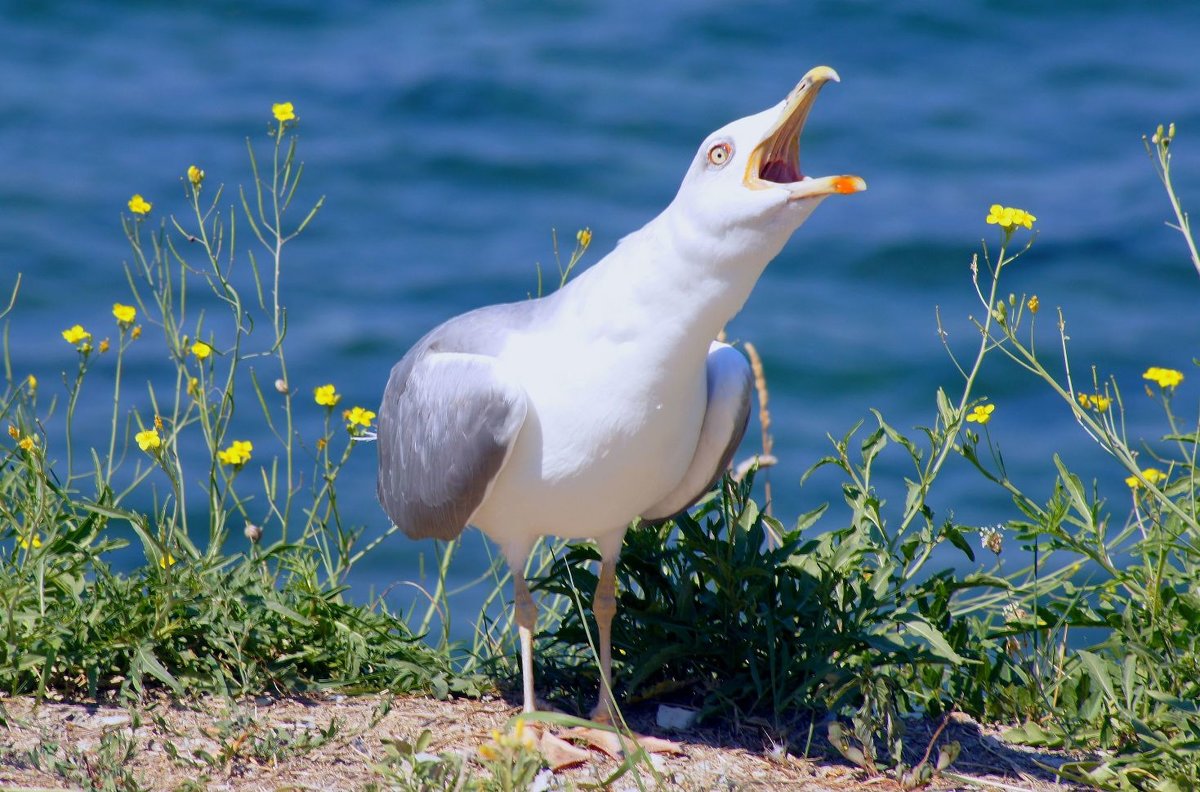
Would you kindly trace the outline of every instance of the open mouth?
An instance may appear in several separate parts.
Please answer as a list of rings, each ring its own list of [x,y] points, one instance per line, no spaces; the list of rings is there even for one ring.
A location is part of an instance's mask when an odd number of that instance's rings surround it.
[[[807,73],[789,94],[779,118],[766,136],[752,152],[748,162],[744,181],[747,187],[754,189],[784,186],[791,192],[789,200],[835,193],[847,194],[866,190],[866,183],[857,176],[837,176],[814,178],[805,176],[800,168],[799,151],[799,138],[809,113],[822,86],[829,81],[839,82],[840,78],[833,69],[825,66],[818,66]]]

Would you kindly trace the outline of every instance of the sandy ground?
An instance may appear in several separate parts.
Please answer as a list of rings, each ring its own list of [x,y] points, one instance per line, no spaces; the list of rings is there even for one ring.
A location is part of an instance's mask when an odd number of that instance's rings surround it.
[[[182,705],[163,698],[134,709],[101,705],[0,698],[0,789],[61,789],[100,788],[106,780],[116,789],[313,790],[359,789],[388,782],[374,767],[383,759],[387,739],[414,740],[426,728],[434,734],[428,752],[457,751],[473,758],[494,729],[502,730],[519,709],[500,699],[438,701],[424,698],[330,696]],[[682,754],[655,756],[657,775],[644,766],[640,774],[644,788],[678,790],[889,790],[901,787],[888,777],[873,777],[841,761],[822,756],[807,760],[775,747],[760,726],[708,725],[668,733],[655,725],[655,707],[632,713],[629,721],[637,731],[677,741]],[[941,737],[960,741],[963,751],[947,775],[936,779],[930,789],[989,789],[1043,792],[1071,790],[1040,765],[1057,766],[1065,757],[1010,747],[966,718],[957,718]],[[600,782],[619,767],[619,762],[595,751],[583,765],[538,779],[544,789],[575,789]],[[908,744],[923,744],[933,732],[932,724],[915,723],[907,735]],[[639,788],[628,773],[607,788],[618,790]]]

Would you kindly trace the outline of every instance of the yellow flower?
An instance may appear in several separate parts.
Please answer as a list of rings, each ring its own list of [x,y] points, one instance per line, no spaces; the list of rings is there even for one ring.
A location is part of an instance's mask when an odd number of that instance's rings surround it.
[[[33,375],[31,374],[27,376],[26,382],[28,390],[32,393],[37,390],[38,383],[38,379]]]
[[[140,325],[135,326],[131,332],[131,338],[135,340],[139,338],[142,333],[142,329]]]
[[[253,447],[251,442],[247,441],[233,441],[231,445],[227,448],[218,452],[217,456],[219,461],[223,464],[229,465],[239,468],[250,460]]]
[[[1012,219],[1013,225],[1019,225],[1023,226],[1027,229],[1032,229],[1033,224],[1037,218],[1032,214],[1020,209],[1012,209]]]
[[[491,740],[478,748],[479,757],[486,761],[496,761],[508,757],[513,758],[518,751],[535,749],[536,741],[534,737],[526,728],[524,721],[518,720],[509,734],[502,734],[494,728],[491,732]]]
[[[967,422],[974,422],[983,425],[990,421],[991,415],[995,408],[995,404],[988,404],[984,405],[978,405],[973,408],[971,413],[966,416]]]
[[[100,343],[98,347],[98,351],[102,354],[107,352],[111,346],[109,338],[104,338]]]
[[[1006,230],[1010,230],[1019,225],[1030,230],[1037,218],[1024,210],[1011,207],[1005,207],[999,204],[993,204],[989,209],[989,213],[986,218],[987,224],[997,224]]]
[[[135,436],[135,440],[142,451],[147,452],[151,452],[161,447],[161,438],[156,429],[151,428],[138,432]]]
[[[992,204],[985,221],[989,224],[998,224],[1004,227],[1011,226],[1011,209],[1004,207],[999,204]]]
[[[199,187],[205,178],[205,172],[195,165],[191,165],[187,170],[187,177],[190,183],[195,187]]]
[[[1035,314],[1038,312],[1040,305],[1039,299],[1037,295],[1032,295],[1029,299],[1027,303],[1027,307],[1031,313]]]
[[[128,202],[128,209],[135,214],[144,216],[150,212],[152,208],[152,204],[144,199],[140,194],[135,194]]]
[[[118,303],[114,303],[112,311],[114,318],[122,325],[128,325],[134,322],[136,318],[136,307]]]
[[[198,397],[199,393],[199,379],[196,377],[190,377],[188,382],[187,389],[188,395],[194,398]]]
[[[1089,394],[1079,393],[1077,399],[1082,408],[1090,408],[1100,412],[1106,412],[1111,404],[1111,398],[1100,394]]]
[[[22,449],[27,452],[31,451],[36,445],[36,441],[34,437],[26,435],[22,436],[19,430],[14,425],[9,425],[8,432],[11,438],[17,441],[18,446]]]
[[[18,539],[19,546],[26,550],[40,548],[44,544],[36,532],[29,536],[20,536]]]
[[[351,409],[344,411],[343,416],[352,430],[357,426],[369,428],[376,415],[373,411],[362,409],[364,408],[356,406]]]
[[[1164,389],[1174,388],[1178,386],[1184,378],[1183,373],[1177,370],[1157,367],[1151,367],[1142,375],[1144,379],[1154,382]]]
[[[1157,484],[1167,478],[1167,474],[1155,468],[1148,468],[1141,471],[1142,478],[1152,484]],[[1135,476],[1130,476],[1125,479],[1125,482],[1130,488],[1135,490],[1141,487],[1141,481]]]
[[[276,120],[282,122],[292,121],[296,119],[293,103],[289,102],[277,103],[272,105],[272,111]]]
[[[170,552],[167,552],[164,556],[160,558],[158,563],[161,568],[165,569],[176,564],[176,560]]]
[[[328,441],[325,437],[321,437],[316,440],[316,448],[319,452],[324,450],[327,447]]]
[[[592,237],[592,233],[588,227],[577,231],[577,242],[581,248],[585,249],[589,247]]]
[[[62,336],[69,344],[77,345],[91,339],[91,334],[84,329],[81,325],[76,324],[66,330],[62,331]]]
[[[526,748],[533,749],[536,745],[536,741],[531,734],[526,733],[525,720],[518,720],[515,725],[514,730],[514,735],[518,743]]]
[[[161,416],[157,414],[155,414],[153,422],[155,429],[161,431],[163,428],[163,422]]]
[[[212,352],[212,347],[203,341],[196,341],[190,349],[198,360],[204,360],[210,356]]]
[[[333,384],[328,384],[314,388],[314,399],[316,404],[332,408],[340,401],[341,395],[337,393]]]

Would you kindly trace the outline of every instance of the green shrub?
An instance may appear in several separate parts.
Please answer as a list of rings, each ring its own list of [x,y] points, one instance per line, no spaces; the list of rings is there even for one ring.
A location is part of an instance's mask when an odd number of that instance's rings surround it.
[[[49,388],[30,377],[16,377],[5,346],[5,385],[0,416],[9,429],[0,460],[0,688],[11,693],[137,695],[150,683],[178,693],[215,690],[229,695],[324,688],[477,693],[482,679],[456,672],[444,647],[435,651],[413,635],[404,622],[380,609],[347,603],[343,579],[366,550],[357,546],[363,529],[345,524],[338,508],[338,476],[375,415],[359,406],[335,411],[341,398],[332,384],[301,390],[290,384],[286,359],[287,313],[280,299],[283,251],[314,220],[323,198],[293,222],[291,212],[304,168],[296,157],[295,112],[279,104],[270,137],[269,171],[260,172],[254,145],[247,141],[253,180],[239,195],[239,207],[222,208],[223,188],[213,188],[200,168],[191,165],[181,179],[189,199],[180,216],[153,222],[154,204],[136,194],[122,223],[133,254],[125,269],[131,297],[112,308],[114,342],[77,324],[64,330],[62,339],[76,361],[63,396],[46,398]],[[73,430],[77,405],[101,366],[114,385],[107,445],[79,455]],[[152,381],[130,387],[125,367],[130,347],[152,343],[157,335],[165,353]],[[133,535],[145,561],[128,572],[113,572],[112,553],[128,545]],[[275,446],[255,448],[244,434],[252,424],[265,424]],[[321,434],[308,438],[299,428],[302,409],[324,420]],[[247,552],[230,553],[229,534],[245,536]],[[248,227],[253,245],[243,252],[234,233]]]

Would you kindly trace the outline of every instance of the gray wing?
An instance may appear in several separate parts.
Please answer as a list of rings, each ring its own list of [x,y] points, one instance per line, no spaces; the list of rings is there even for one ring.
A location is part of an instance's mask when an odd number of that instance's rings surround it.
[[[686,474],[677,487],[643,515],[644,520],[652,522],[667,519],[687,509],[711,489],[727,469],[745,433],[748,424],[753,386],[753,373],[745,357],[727,344],[713,341],[707,357],[707,406],[693,459]]]
[[[488,492],[491,484],[503,466],[527,414],[527,396],[519,384],[506,377],[496,360],[488,355],[443,349],[467,344],[446,343],[460,333],[435,331],[420,342],[393,368],[378,415],[378,498],[389,517],[408,537],[451,539],[459,535]]]

